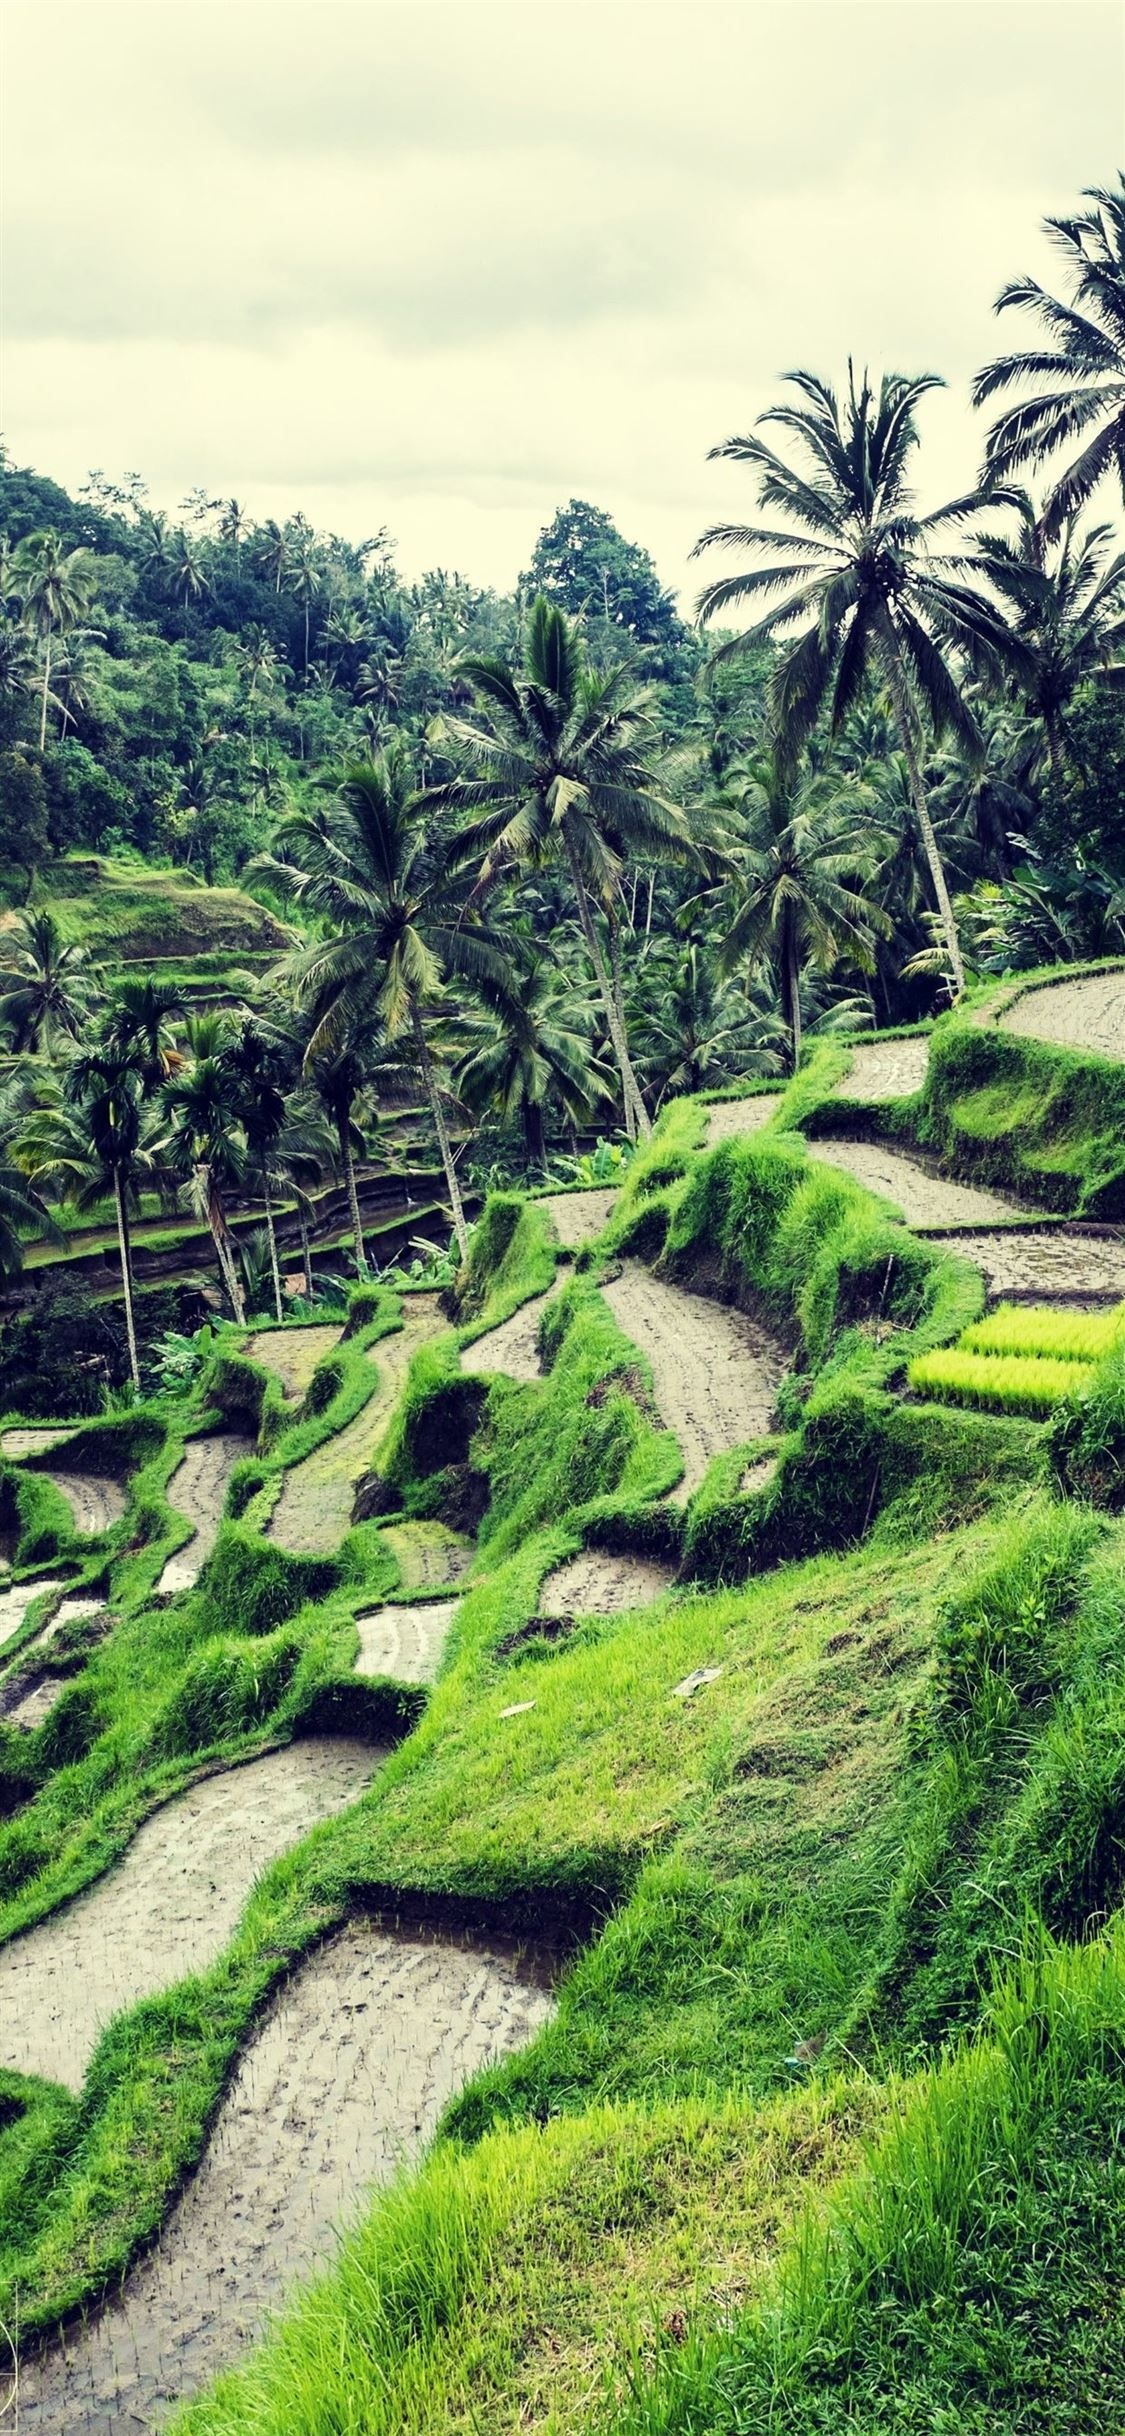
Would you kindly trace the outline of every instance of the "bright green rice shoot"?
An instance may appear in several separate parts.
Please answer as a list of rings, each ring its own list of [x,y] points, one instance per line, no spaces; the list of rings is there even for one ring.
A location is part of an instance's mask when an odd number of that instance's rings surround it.
[[[959,1351],[988,1356],[1033,1356],[1088,1363],[1099,1361],[1125,1333],[1125,1303],[1107,1312],[1078,1312],[1048,1307],[1002,1304],[991,1314],[967,1329],[959,1340]]]
[[[1090,1381],[1090,1362],[1022,1355],[983,1354],[957,1347],[937,1350],[918,1357],[908,1366],[910,1387],[936,1400],[1043,1418]]]

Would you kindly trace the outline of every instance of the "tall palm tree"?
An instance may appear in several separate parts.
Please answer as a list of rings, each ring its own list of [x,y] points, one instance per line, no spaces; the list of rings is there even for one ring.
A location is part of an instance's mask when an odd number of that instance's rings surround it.
[[[236,498],[232,497],[222,502],[218,527],[219,538],[235,550],[236,574],[241,575],[241,555],[242,545],[249,527],[249,517],[247,511]]]
[[[687,944],[672,940],[663,942],[644,973],[643,1003],[637,1029],[642,1054],[658,1107],[669,1095],[690,1094],[721,1086],[742,1075],[778,1073],[791,1050],[779,1012],[771,975],[762,971],[751,976],[752,990],[723,971],[716,952],[701,939],[692,938]]]
[[[545,953],[531,953],[522,968],[497,985],[484,980],[477,985],[490,1019],[457,1072],[457,1094],[473,1114],[494,1108],[504,1120],[519,1119],[528,1164],[544,1170],[547,1156],[545,1113],[554,1098],[573,1126],[587,1119],[595,1102],[612,1097],[612,1083],[592,1053],[593,1009],[583,1003],[571,980]]]
[[[159,1159],[153,1117],[144,1107],[142,1076],[137,1062],[108,1044],[75,1057],[68,1067],[61,1087],[52,1077],[39,1107],[28,1118],[19,1137],[17,1154],[32,1182],[79,1209],[91,1207],[111,1191],[114,1201],[131,1376],[135,1389],[140,1387],[129,1220],[131,1210],[138,1206],[142,1182],[156,1177]]]
[[[1107,477],[1115,477],[1125,501],[1125,174],[1119,173],[1117,189],[1089,188],[1082,198],[1091,208],[1063,217],[1049,217],[1043,225],[1066,263],[1070,301],[1060,301],[1029,275],[1008,282],[996,302],[997,312],[1013,308],[1030,312],[1045,332],[1047,344],[996,358],[977,375],[972,393],[975,406],[1023,384],[1035,384],[1035,394],[1006,409],[988,431],[985,475],[994,480],[1022,467],[1044,465],[1063,448],[1079,442],[1078,453],[1056,479],[1043,511],[1046,531],[1053,538]]]
[[[28,538],[20,547],[19,557],[25,620],[42,641],[43,651],[39,746],[45,748],[53,648],[55,640],[86,621],[96,589],[96,566],[91,552],[83,547],[67,550],[57,533],[44,530]]]
[[[1101,524],[1080,535],[1073,517],[1058,522],[1053,546],[1026,490],[1009,494],[1019,516],[1016,542],[1000,536],[982,537],[977,550],[979,568],[1007,605],[1013,635],[1012,675],[1015,688],[1040,726],[1054,783],[1060,792],[1065,781],[1064,752],[1068,711],[1078,687],[1087,681],[1125,686],[1125,665],[1119,656],[1125,649],[1125,551],[1116,548],[1113,526]]]
[[[284,1317],[272,1190],[276,1169],[276,1152],[287,1123],[287,1091],[293,1079],[280,1047],[248,1018],[225,1053],[225,1066],[235,1085],[235,1097],[246,1144],[248,1173],[261,1189],[276,1317],[280,1325]]]
[[[170,581],[173,597],[181,606],[186,634],[189,609],[203,598],[210,590],[210,584],[204,567],[186,531],[179,527],[175,534],[170,573]]]
[[[168,1165],[184,1179],[192,1204],[211,1232],[221,1277],[237,1322],[245,1319],[245,1302],[226,1205],[229,1194],[241,1187],[246,1167],[245,1144],[240,1125],[240,1088],[227,1060],[231,1036],[221,1020],[201,1018],[188,1028],[195,1061],[164,1085],[161,1097],[167,1124]]]
[[[655,766],[657,743],[654,692],[637,682],[627,662],[596,672],[587,663],[579,632],[560,609],[538,599],[528,620],[523,664],[469,657],[456,670],[471,683],[483,707],[479,724],[450,716],[444,725],[466,763],[466,776],[433,792],[432,802],[468,808],[474,816],[457,843],[462,857],[484,853],[482,883],[561,858],[569,874],[582,936],[595,975],[619,1072],[628,1131],[646,1138],[652,1127],[635,1075],[612,969],[597,929],[596,910],[613,911],[627,860],[638,852],[667,859],[689,852],[688,828],[681,812],[659,789]]]
[[[185,1060],[176,1042],[173,1028],[184,1011],[184,1001],[175,984],[154,979],[151,975],[126,975],[118,981],[104,1028],[109,1048],[136,1064],[145,1091],[153,1091],[179,1071]]]
[[[362,1275],[367,1269],[354,1157],[364,1149],[362,1129],[356,1120],[357,1105],[369,1090],[371,1078],[386,1044],[374,1010],[359,1003],[345,1011],[332,1003],[331,987],[326,1002],[318,1009],[315,1000],[309,1011],[306,1041],[318,1045],[306,1049],[305,1070],[312,1090],[332,1130],[347,1191],[357,1273]],[[321,1016],[332,1005],[334,1033],[330,1044],[321,1039]]]
[[[280,527],[274,519],[268,519],[255,533],[254,566],[264,576],[273,578],[275,594],[279,596],[289,567],[291,552],[288,532]]]
[[[776,968],[794,1073],[800,1064],[802,1045],[801,981],[806,963],[828,973],[844,958],[864,973],[874,970],[874,934],[891,929],[890,920],[863,885],[875,869],[875,853],[857,840],[854,796],[850,810],[839,781],[826,774],[801,780],[789,757],[775,752],[729,771],[724,801],[735,873],[723,893],[728,912],[719,952],[720,968],[729,974],[768,958]]]
[[[396,740],[382,756],[346,764],[336,795],[313,809],[298,809],[280,824],[279,855],[258,856],[252,868],[269,872],[297,901],[328,920],[333,936],[297,952],[283,968],[300,1001],[319,1010],[309,1046],[310,1061],[342,1040],[355,1016],[375,1011],[388,1042],[409,1035],[433,1118],[456,1236],[463,1257],[468,1251],[468,1229],[426,1025],[427,1012],[441,996],[445,976],[502,978],[506,967],[500,945],[479,920],[466,918],[464,891],[417,803],[405,750]]]
[[[66,1041],[78,1039],[95,1001],[95,983],[88,969],[87,951],[75,943],[65,943],[58,922],[48,910],[21,911],[0,938],[0,1023],[7,1027],[15,1053],[50,1054]]]
[[[695,548],[745,548],[768,563],[706,586],[698,607],[704,625],[728,608],[781,596],[751,628],[720,646],[721,659],[798,629],[776,660],[769,692],[779,740],[793,754],[806,742],[826,705],[833,733],[839,731],[872,673],[888,691],[910,780],[956,996],[964,989],[964,968],[948,886],[929,811],[921,757],[924,722],[939,736],[950,729],[975,753],[980,736],[949,655],[952,646],[971,651],[976,665],[997,665],[1004,636],[1000,615],[961,576],[961,558],[933,554],[934,541],[977,511],[980,499],[973,493],[919,518],[908,483],[917,440],[916,410],[922,398],[941,383],[937,376],[884,375],[876,396],[865,373],[858,387],[850,364],[848,392],[841,402],[828,385],[806,370],[787,376],[803,403],[774,407],[757,419],[791,434],[803,462],[794,467],[760,436],[733,437],[710,452],[754,467],[762,507],[782,512],[794,530],[724,524],[707,530]]]

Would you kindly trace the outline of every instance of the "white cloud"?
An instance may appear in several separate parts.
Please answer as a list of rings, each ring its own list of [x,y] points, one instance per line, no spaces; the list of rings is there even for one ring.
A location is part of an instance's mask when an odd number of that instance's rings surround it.
[[[953,388],[926,410],[926,494],[962,485],[980,452],[964,399],[968,375],[996,343],[989,306],[1003,278],[1043,258],[1040,217],[1117,168],[1122,22],[1103,1],[771,0],[771,5],[439,4],[110,4],[8,7],[5,424],[14,455],[75,484],[92,465],[142,468],[163,503],[202,483],[267,515],[296,509],[355,537],[388,522],[409,572],[437,562],[504,583],[527,561],[538,527],[572,492],[596,498],[679,584],[695,533],[746,501],[736,473],[704,464],[707,446],[760,411],[794,361],[839,374],[849,347],[878,366],[944,371]]]

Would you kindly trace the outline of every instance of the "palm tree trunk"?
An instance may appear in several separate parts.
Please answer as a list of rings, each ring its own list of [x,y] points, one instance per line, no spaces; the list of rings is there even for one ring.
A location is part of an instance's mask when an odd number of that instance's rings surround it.
[[[413,1035],[434,1122],[450,1201],[454,1229],[462,1262],[468,1257],[469,1236],[448,1134],[438,1092],[432,1061],[422,1019],[417,1005],[411,1001],[411,1018]]]
[[[907,765],[911,796],[935,893],[941,927],[953,975],[955,1000],[965,993],[965,976],[958,934],[946,878],[930,814],[923,777],[917,754],[911,706],[898,638],[889,626],[884,638],[884,660],[896,720]]]
[[[311,1251],[307,1221],[303,1207],[298,1207],[298,1216],[306,1295],[307,1300],[311,1303],[314,1297],[314,1287],[311,1260]]]
[[[609,976],[593,922],[587,894],[573,845],[564,827],[564,840],[583,938],[593,965],[622,1082],[626,1127],[631,1139],[637,1131],[643,1141],[651,1136],[651,1124],[637,1084],[629,1052],[627,1037],[616,1006]]]
[[[269,1247],[276,1319],[281,1325],[284,1317],[281,1282],[276,1235],[268,1176],[263,1173],[263,1201]]]
[[[114,1193],[121,1274],[131,1375],[134,1388],[139,1392],[140,1382],[134,1314],[130,1256],[122,1180],[120,1170],[114,1169]]]
[[[1065,787],[1065,768],[1057,717],[1053,713],[1044,720],[1049,763],[1053,785],[1059,803],[1061,804]]]
[[[45,637],[45,653],[43,683],[42,687],[39,744],[40,753],[45,750],[50,672],[51,666],[51,639],[49,629]]]
[[[338,1140],[345,1172],[349,1209],[353,1230],[353,1249],[357,1276],[366,1276],[367,1266],[353,1155],[350,1136],[350,1108],[337,1125]]]
[[[197,1172],[200,1194],[215,1249],[221,1276],[238,1325],[245,1324],[245,1302],[225,1213],[209,1169],[202,1166]]]
[[[787,923],[785,955],[786,992],[792,1049],[792,1070],[795,1075],[799,1069],[802,1051],[802,1026],[800,1000],[800,977],[795,924],[790,919]]]

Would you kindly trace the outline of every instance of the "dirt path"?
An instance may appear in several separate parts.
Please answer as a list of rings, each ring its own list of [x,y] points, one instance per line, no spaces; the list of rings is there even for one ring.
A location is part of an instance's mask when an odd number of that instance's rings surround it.
[[[705,1147],[711,1149],[721,1142],[755,1133],[767,1123],[780,1105],[781,1093],[753,1095],[741,1100],[716,1103],[708,1111]]]
[[[999,1016],[1000,1027],[1013,1033],[1120,1060],[1125,1059],[1125,972],[1119,971],[1085,976],[1028,990]]]
[[[929,1050],[928,1036],[916,1036],[908,1039],[874,1040],[851,1049],[851,1067],[843,1081],[836,1086],[834,1096],[847,1100],[887,1099],[904,1097],[919,1090],[925,1080]]]
[[[142,2436],[247,2346],[292,2284],[332,2256],[337,2228],[360,2215],[370,2183],[384,2180],[430,2136],[443,2105],[472,2072],[527,2042],[551,2013],[546,1970],[510,1945],[456,1943],[356,1922],[324,1946],[296,1974],[249,2046],[225,2098],[205,2157],[151,2253],[132,2275],[122,2298],[22,2372],[19,2423],[21,2436]]]
[[[403,1683],[430,1683],[436,1678],[445,1644],[458,1604],[457,1600],[421,1602],[413,1605],[391,1604],[357,1615],[360,1649],[355,1672],[363,1676],[386,1676]]]
[[[140,1828],[121,1862],[88,1892],[0,1952],[0,2062],[6,2068],[43,2075],[79,2090],[100,2031],[115,2013],[209,1965],[229,1940],[254,1881],[267,1865],[319,1821],[346,1806],[366,1785],[383,1753],[357,1741],[323,1738],[304,1741],[203,1781],[159,1810]]]
[[[381,1536],[393,1553],[399,1566],[402,1589],[410,1591],[438,1589],[459,1581],[469,1569],[476,1551],[472,1541],[439,1521],[413,1521],[384,1528]]]
[[[768,1433],[778,1385],[787,1365],[783,1350],[743,1314],[655,1279],[640,1263],[627,1262],[620,1277],[601,1289],[622,1331],[645,1356],[652,1370],[656,1403],[664,1425],[675,1433],[684,1455],[685,1473],[675,1497],[687,1497],[699,1484],[714,1454]]]
[[[83,1536],[95,1536],[109,1529],[125,1515],[126,1493],[123,1483],[111,1478],[45,1466],[40,1468],[40,1476],[48,1478],[70,1506],[76,1530]]]
[[[378,1341],[368,1356],[379,1372],[374,1395],[351,1422],[286,1474],[266,1534],[293,1552],[333,1553],[350,1527],[357,1480],[368,1470],[387,1425],[411,1361],[420,1344],[446,1326],[435,1294],[403,1297],[403,1329]]]
[[[466,1372],[489,1376],[502,1374],[520,1383],[535,1383],[543,1377],[538,1352],[538,1331],[544,1308],[559,1289],[557,1285],[529,1299],[509,1318],[464,1349],[462,1353],[462,1367]]]
[[[811,1138],[807,1144],[810,1157],[845,1169],[871,1191],[896,1204],[911,1227],[937,1228],[953,1225],[988,1225],[1029,1214],[1026,1206],[986,1190],[946,1179],[905,1153],[868,1142],[829,1138]]]
[[[75,1434],[74,1427],[69,1425],[61,1427],[47,1425],[41,1426],[12,1427],[0,1434],[0,1453],[12,1460],[47,1451],[51,1447],[64,1443]]]
[[[65,1587],[62,1580],[54,1578],[41,1578],[11,1586],[0,1593],[0,1653],[18,1633],[33,1602],[49,1592],[53,1593]]]
[[[606,1225],[617,1197],[617,1191],[593,1189],[559,1194],[544,1198],[540,1205],[546,1210],[560,1242],[565,1248],[574,1248],[597,1237]]]
[[[338,1344],[341,1333],[340,1325],[311,1325],[284,1327],[252,1332],[239,1349],[251,1360],[260,1364],[277,1376],[288,1400],[302,1400],[318,1363]]]
[[[1125,1299],[1125,1232],[1086,1233],[1077,1229],[1055,1228],[1041,1231],[1022,1229],[928,1238],[938,1247],[972,1260],[983,1272],[991,1295],[1061,1300],[1077,1308],[1096,1308]]]
[[[564,1619],[572,1615],[609,1615],[649,1604],[672,1586],[673,1570],[652,1560],[589,1549],[565,1562],[544,1579],[537,1611],[543,1617]]]
[[[255,1451],[252,1438],[234,1433],[220,1433],[189,1441],[167,1488],[168,1503],[194,1525],[193,1537],[168,1558],[156,1586],[160,1594],[169,1594],[192,1586],[213,1548],[224,1509],[227,1488],[234,1466]]]

